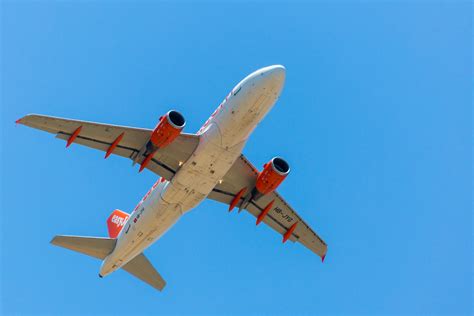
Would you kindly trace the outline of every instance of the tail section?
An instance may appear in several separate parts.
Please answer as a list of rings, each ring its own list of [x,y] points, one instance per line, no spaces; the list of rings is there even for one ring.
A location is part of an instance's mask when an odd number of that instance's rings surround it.
[[[52,244],[61,247],[75,251],[101,260],[105,259],[113,252],[117,242],[117,237],[129,218],[129,214],[118,210],[114,210],[107,220],[107,225],[110,238],[96,237],[68,236],[59,235],[54,237],[51,241]],[[165,287],[166,282],[152,265],[148,259],[141,253],[121,267],[127,272],[160,291]],[[103,264],[107,262],[106,259]]]
[[[129,217],[129,214],[117,209],[111,213],[111,214],[107,220],[108,233],[110,238],[117,238],[117,237],[127,221]]]
[[[52,244],[94,257],[102,260],[113,251],[116,243],[115,239],[108,238],[92,237],[70,236],[63,236],[59,235],[54,237],[51,241]]]
[[[51,242],[54,245],[68,249],[103,260],[112,252],[116,244],[116,239],[109,238],[93,237],[69,236],[58,235],[53,238]],[[122,267],[122,268],[129,273],[158,290],[162,291],[166,284],[166,282],[148,260],[142,252]]]
[[[122,267],[126,271],[134,276],[158,290],[162,291],[166,284],[166,282],[148,260],[143,253],[141,253],[129,262]]]

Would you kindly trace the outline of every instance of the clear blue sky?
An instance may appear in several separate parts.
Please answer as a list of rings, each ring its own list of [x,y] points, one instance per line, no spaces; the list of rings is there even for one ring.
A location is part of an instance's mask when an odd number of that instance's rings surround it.
[[[2,2],[2,77],[1,306],[2,314],[221,314],[287,314],[324,315],[385,314],[464,315],[472,313],[472,250],[472,67],[472,9],[469,2],[350,1],[297,4],[268,2],[179,4],[163,3],[40,1],[34,2]],[[150,171],[139,174],[127,159],[114,157],[104,161],[102,153],[74,145],[69,149],[52,135],[13,124],[28,112],[151,128],[165,111],[175,107],[187,117],[186,132],[195,132],[236,83],[255,69],[277,63],[287,66],[287,80],[281,99],[250,139],[244,153],[259,167],[276,154],[287,158],[293,171],[279,190],[330,245],[325,263],[301,245],[281,242],[281,237],[265,226],[255,227],[254,217],[246,213],[228,213],[225,206],[208,200],[182,218],[165,236],[145,252],[169,283],[162,294],[121,271],[101,280],[97,277],[100,261],[49,245],[54,234],[106,236],[105,220],[114,208],[130,211],[157,178]]]

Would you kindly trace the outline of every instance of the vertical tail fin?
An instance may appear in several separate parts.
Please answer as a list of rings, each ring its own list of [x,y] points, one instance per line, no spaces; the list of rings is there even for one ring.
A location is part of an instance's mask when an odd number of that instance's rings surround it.
[[[118,209],[115,209],[111,214],[107,220],[107,224],[108,232],[110,238],[117,238],[117,237],[127,221],[129,217],[129,214],[122,211]]]

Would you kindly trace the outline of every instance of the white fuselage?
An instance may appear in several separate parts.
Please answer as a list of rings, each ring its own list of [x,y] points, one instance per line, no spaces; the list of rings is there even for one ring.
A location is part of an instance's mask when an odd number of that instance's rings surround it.
[[[202,202],[225,175],[239,156],[250,134],[273,106],[281,93],[285,77],[285,70],[283,66],[270,66],[259,70],[251,74],[241,81],[229,94],[198,132],[200,137],[199,144],[192,155],[179,169],[171,180],[167,181],[162,178],[157,181],[134,210],[117,238],[117,242],[114,250],[104,261],[100,270],[100,275],[104,276],[118,269],[142,252],[165,233],[182,215]]]

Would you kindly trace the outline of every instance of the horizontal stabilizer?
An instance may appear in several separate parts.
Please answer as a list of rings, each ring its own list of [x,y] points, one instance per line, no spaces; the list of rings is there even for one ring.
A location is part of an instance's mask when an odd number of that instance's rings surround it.
[[[65,236],[59,235],[54,237],[51,241],[52,244],[58,246],[65,248],[84,254],[103,260],[108,255],[112,252],[116,244],[116,240],[110,238],[92,237],[70,236]]]
[[[122,268],[129,273],[160,291],[162,291],[166,284],[165,280],[161,276],[152,265],[149,260],[145,257],[143,253],[133,259],[125,265]]]

